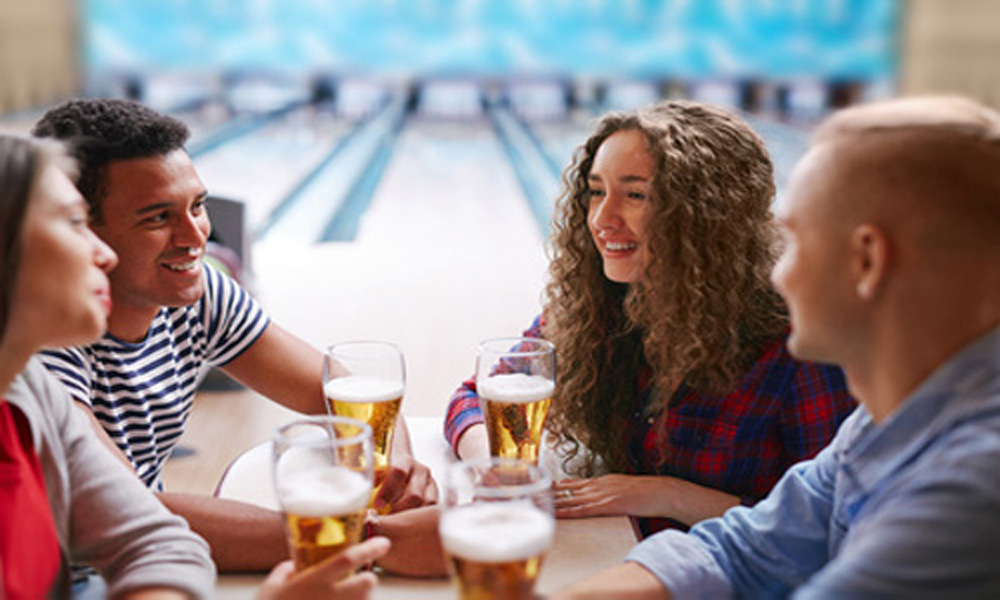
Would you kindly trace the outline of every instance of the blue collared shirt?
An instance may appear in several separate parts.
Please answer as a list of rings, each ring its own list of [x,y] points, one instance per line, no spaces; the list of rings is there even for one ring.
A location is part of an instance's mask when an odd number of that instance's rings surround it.
[[[735,507],[719,518],[701,522],[688,535],[668,530],[639,544],[627,557],[654,573],[679,598],[793,598],[806,599],[933,598],[1000,599],[1000,327],[966,347],[933,373],[891,416],[877,425],[862,406],[843,425],[831,444],[812,460],[793,466],[766,499],[753,508]]]

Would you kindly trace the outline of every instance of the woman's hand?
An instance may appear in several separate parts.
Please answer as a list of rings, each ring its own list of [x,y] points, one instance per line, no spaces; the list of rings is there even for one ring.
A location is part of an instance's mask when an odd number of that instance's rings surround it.
[[[670,493],[667,477],[611,474],[589,479],[572,479],[562,480],[554,483],[555,508],[557,518],[573,518],[618,515],[643,516],[664,516],[669,504],[663,496]]]
[[[348,548],[341,553],[297,574],[291,561],[282,562],[271,571],[258,593],[258,600],[364,600],[368,599],[376,581],[375,575],[369,572],[351,575],[351,572],[381,557],[389,551],[390,543],[386,538],[377,537]]]
[[[568,479],[554,483],[555,506],[557,518],[574,518],[619,515],[642,517],[662,517],[671,518],[690,525],[706,518],[720,516],[729,508],[739,503],[738,497],[672,477],[664,476],[611,474],[589,479]]]

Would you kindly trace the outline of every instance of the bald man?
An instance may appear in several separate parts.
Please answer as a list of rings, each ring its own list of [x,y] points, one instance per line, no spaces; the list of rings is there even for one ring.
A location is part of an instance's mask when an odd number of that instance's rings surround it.
[[[686,534],[668,530],[638,545],[623,563],[554,596],[559,599],[774,598],[1000,598],[1000,114],[960,98],[912,98],[862,106],[837,113],[819,128],[809,150],[793,174],[787,195],[775,208],[786,242],[771,278],[789,305],[792,327],[789,348],[799,359],[837,363],[844,368],[851,392],[862,405],[843,425],[832,443],[814,459],[792,467],[767,499],[753,508],[735,507],[723,517],[702,522]]]

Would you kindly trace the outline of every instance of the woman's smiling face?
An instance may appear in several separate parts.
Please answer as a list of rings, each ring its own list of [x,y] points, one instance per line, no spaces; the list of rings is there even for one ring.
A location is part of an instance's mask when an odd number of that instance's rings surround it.
[[[605,277],[612,281],[622,283],[633,283],[642,278],[649,261],[646,228],[652,209],[653,160],[644,136],[639,130],[622,130],[611,135],[603,142],[596,153],[588,176],[589,194],[588,226],[595,244],[603,259]]]

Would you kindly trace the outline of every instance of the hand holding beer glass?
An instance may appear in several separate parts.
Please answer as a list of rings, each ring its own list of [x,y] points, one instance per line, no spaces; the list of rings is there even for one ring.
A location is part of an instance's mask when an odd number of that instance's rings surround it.
[[[375,487],[371,500],[375,498],[383,482],[389,467],[394,431],[405,389],[405,366],[402,351],[392,343],[358,341],[336,344],[328,348],[324,356],[324,390],[329,411],[334,415],[353,418],[368,424],[371,428],[375,463]],[[380,512],[388,513],[392,507],[385,505]]]
[[[290,550],[297,571],[316,564],[360,541],[372,488],[374,461],[372,451],[371,429],[365,423],[341,417],[317,416],[293,422],[278,429],[273,442],[273,467],[274,487],[285,521]],[[349,426],[354,433],[342,433]]]
[[[544,424],[555,388],[555,349],[553,344],[545,340],[529,338],[498,338],[484,341],[479,345],[477,363],[477,390],[486,425],[490,455],[494,457],[520,458],[534,464],[538,462]]]
[[[534,588],[545,553],[553,541],[555,529],[550,478],[543,468],[523,460],[496,457],[484,460],[459,462],[448,470],[444,484],[445,496],[439,526],[441,538],[461,600],[531,600],[534,596]]]

